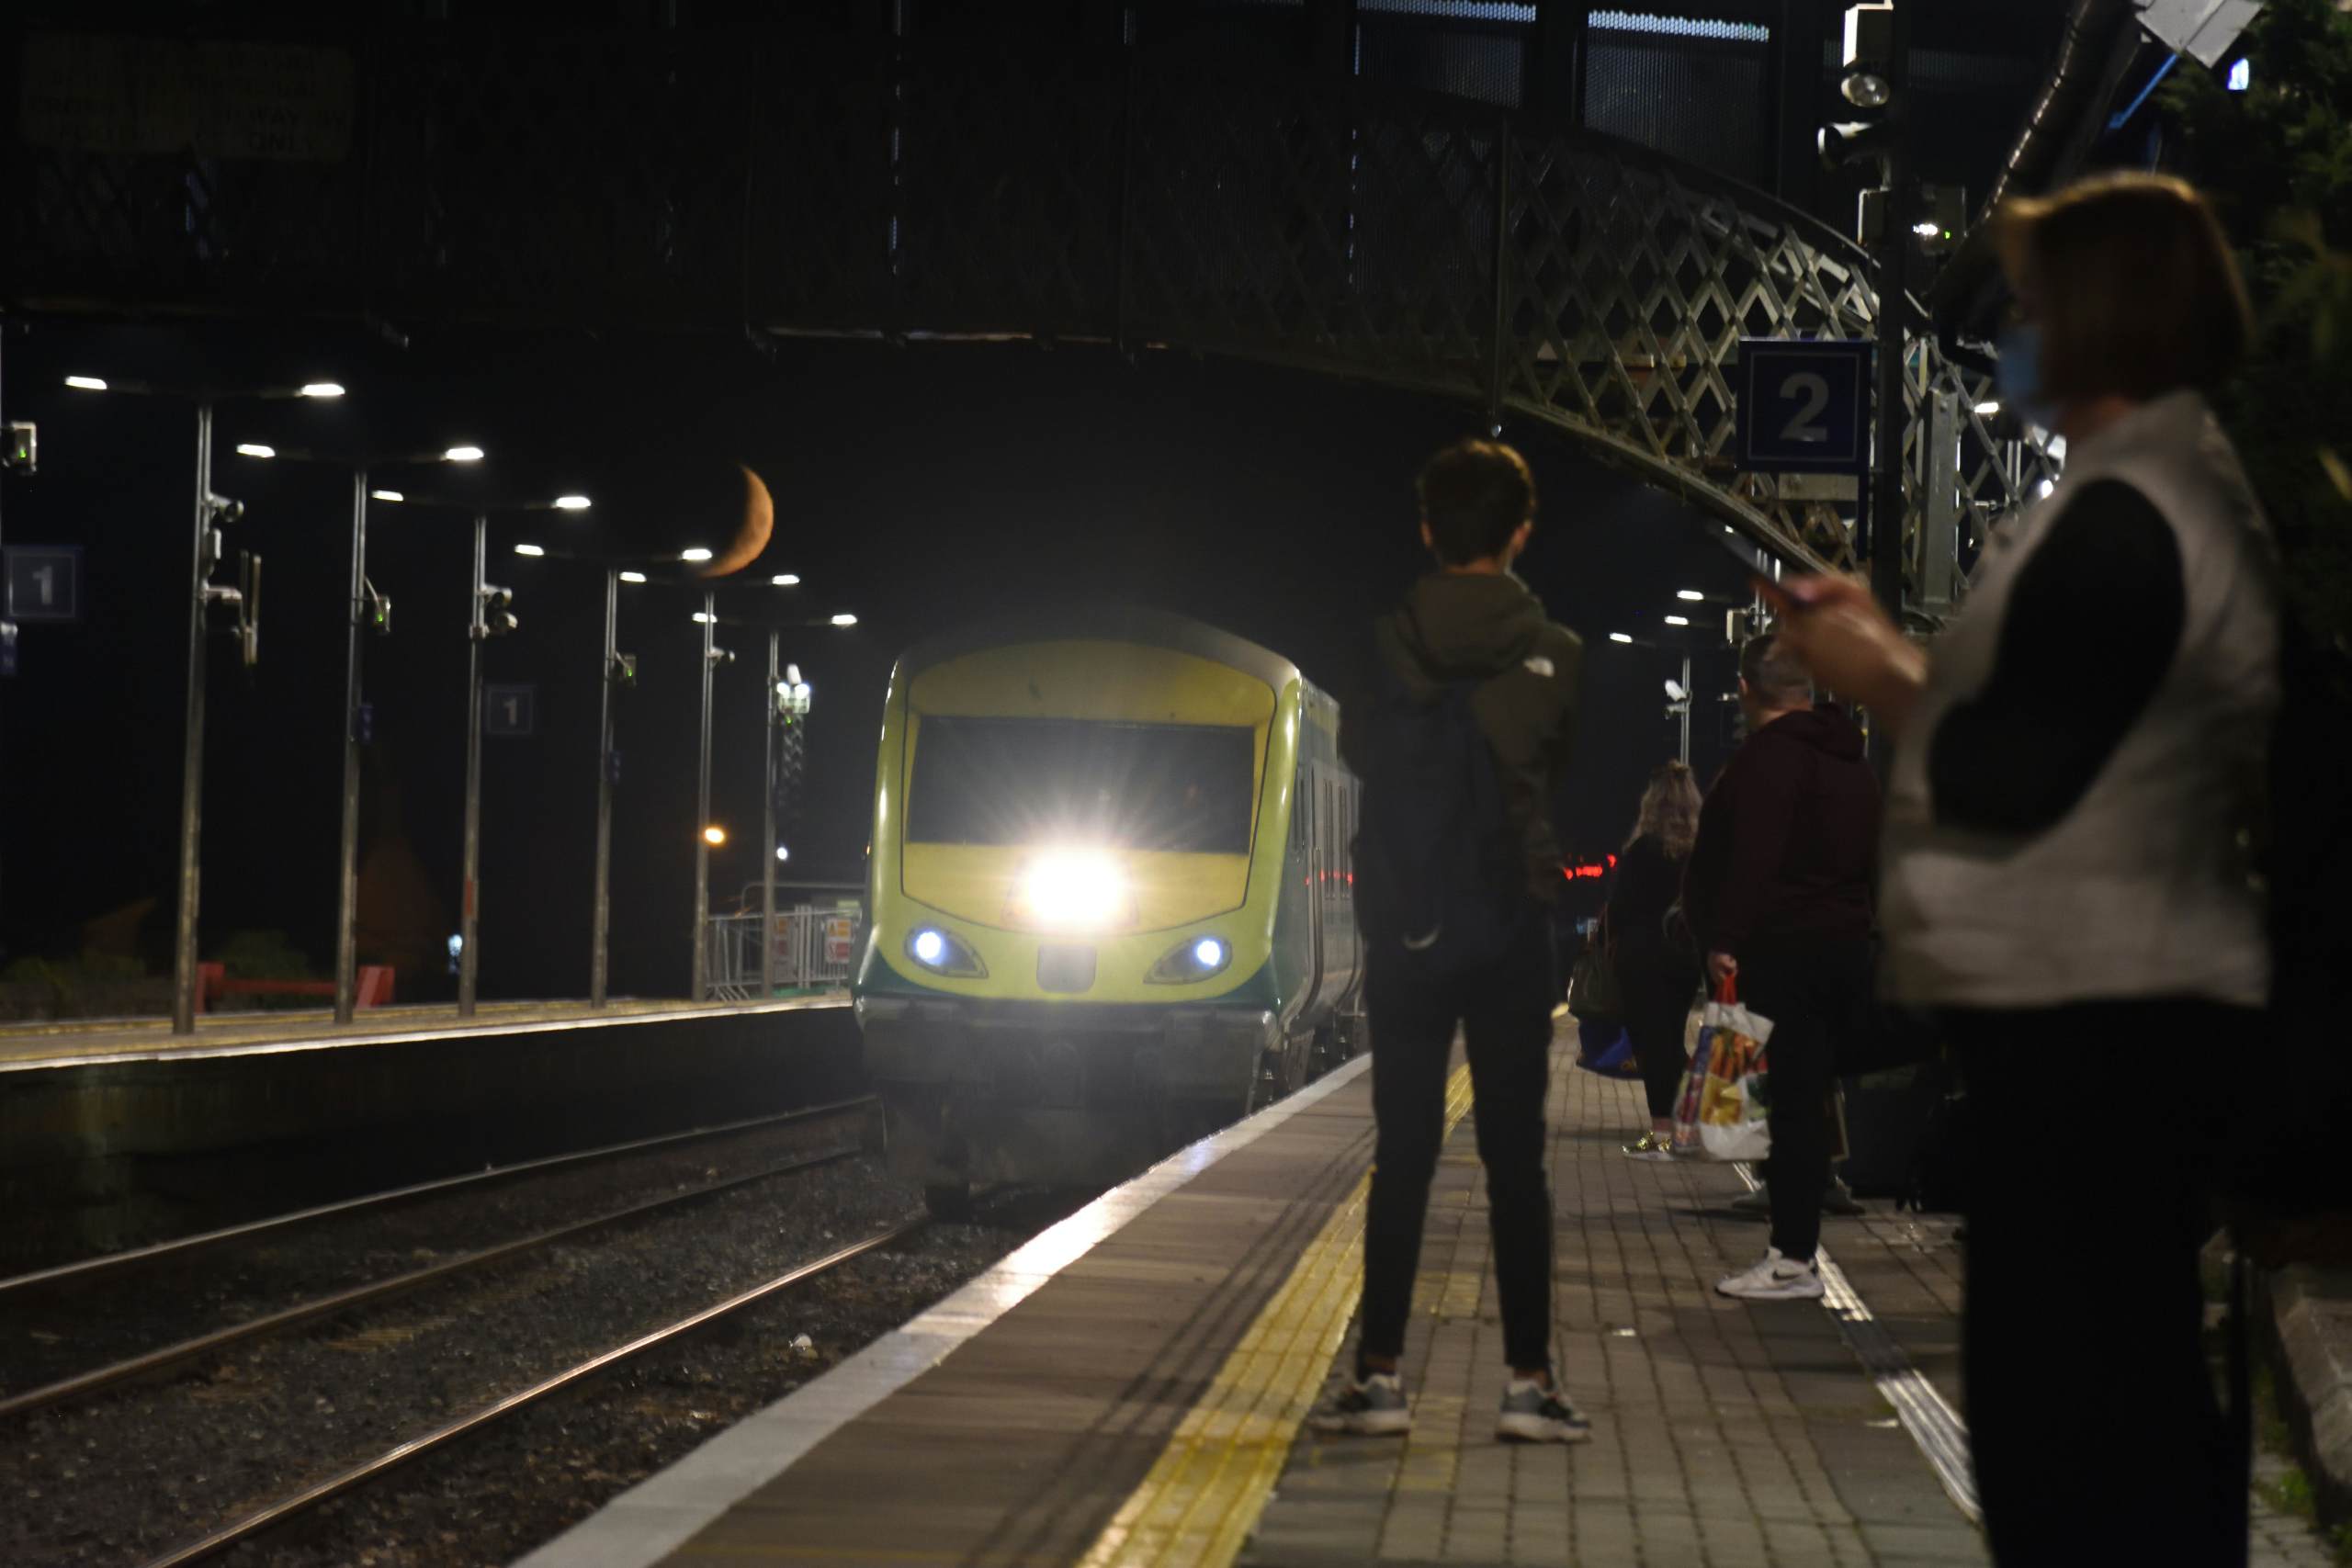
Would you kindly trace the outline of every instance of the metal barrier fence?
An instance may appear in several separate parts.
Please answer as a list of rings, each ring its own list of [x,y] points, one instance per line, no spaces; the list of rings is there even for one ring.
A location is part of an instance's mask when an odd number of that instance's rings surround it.
[[[763,933],[775,944],[775,984],[776,991],[843,990],[849,984],[859,911],[854,906],[805,905],[778,908],[772,921],[761,911],[710,916],[705,929],[710,994],[715,1000],[743,1001],[760,998],[763,987]]]

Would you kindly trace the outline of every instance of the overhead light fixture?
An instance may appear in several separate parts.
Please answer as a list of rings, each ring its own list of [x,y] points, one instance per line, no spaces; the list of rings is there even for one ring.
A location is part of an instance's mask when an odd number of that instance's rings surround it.
[[[1944,231],[1939,223],[1930,220],[1921,220],[1913,225],[1913,233],[1921,239],[1933,240],[1939,238]]]
[[[1610,632],[1609,638],[1613,642],[1623,644],[1631,644],[1634,639],[1628,634],[1621,632]]]
[[[1678,590],[1677,598],[1684,602],[1698,603],[1704,601],[1705,596],[1702,592],[1690,589]]]
[[[514,547],[514,553],[518,556],[533,558],[543,557],[546,553],[545,549],[537,544],[527,543],[516,543]]]
[[[400,502],[405,500],[403,492],[389,490],[379,489],[370,491],[370,498],[377,501],[390,502]]]
[[[462,445],[447,448],[443,455],[444,461],[469,463],[481,460],[485,454],[480,446]]]
[[[705,842],[715,847],[722,845],[727,841],[728,835],[722,827],[715,824],[705,827],[701,835]]]
[[[681,551],[679,558],[682,561],[692,562],[703,562],[710,560],[713,557],[713,551],[707,547],[695,547]]]
[[[718,619],[717,615],[702,611],[696,611],[692,614],[692,621],[696,624],[716,624]]]
[[[2054,481],[2046,478],[2040,481],[2035,489],[2035,495],[2037,499],[2045,499],[2055,490]]]
[[[783,845],[777,845],[775,851],[775,859],[780,863],[788,861],[790,857],[788,848]]]
[[[1691,624],[1688,617],[1678,615],[1668,615],[1664,617],[1665,624],[1674,626],[1688,626]]]
[[[587,510],[593,505],[589,497],[578,494],[569,494],[557,497],[552,503],[556,510],[572,512]]]
[[[2241,58],[2233,64],[2225,79],[2226,89],[2236,94],[2249,91],[2251,85],[2251,59]]]
[[[642,584],[647,582],[648,579],[645,573],[633,570],[624,570],[617,573],[618,581],[635,584]]]
[[[239,455],[259,458],[273,458],[277,456],[275,448],[267,445],[250,443],[243,443],[236,446],[233,450]]]
[[[340,384],[329,381],[305,383],[299,389],[299,394],[304,398],[322,399],[337,399],[345,395],[345,389]]]
[[[772,576],[772,585],[779,587],[793,587],[800,584],[801,579],[797,574],[784,573]]]
[[[2002,404],[1998,400],[1988,400],[1973,404],[1973,412],[1980,417],[1994,417],[2001,412]]]
[[[831,625],[837,627],[850,627],[858,624],[858,618],[854,614],[842,613],[831,617]]]
[[[109,385],[105,379],[95,377],[70,375],[63,378],[65,385],[72,389],[93,391],[106,391]]]

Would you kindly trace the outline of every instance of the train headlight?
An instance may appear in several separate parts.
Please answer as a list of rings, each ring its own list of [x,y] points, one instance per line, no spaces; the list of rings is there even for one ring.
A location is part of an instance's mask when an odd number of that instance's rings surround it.
[[[1096,931],[1122,923],[1130,912],[1132,900],[1125,875],[1112,856],[1095,852],[1069,852],[1048,854],[1032,863],[1022,878],[1020,901],[1030,920],[1046,929],[1063,931]]]
[[[1211,934],[1190,938],[1163,956],[1146,977],[1149,983],[1178,984],[1195,982],[1210,977],[1223,971],[1232,961],[1232,950],[1227,941]]]
[[[988,972],[976,952],[964,940],[938,928],[925,926],[911,932],[905,946],[908,955],[919,965],[940,975],[956,977],[984,977]]]

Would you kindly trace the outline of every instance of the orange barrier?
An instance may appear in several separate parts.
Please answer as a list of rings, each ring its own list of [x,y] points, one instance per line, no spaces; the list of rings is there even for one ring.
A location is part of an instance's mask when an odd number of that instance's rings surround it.
[[[267,996],[276,995],[334,997],[335,987],[333,981],[255,980],[228,978],[222,963],[199,964],[196,1011],[205,1013],[214,998],[243,995]],[[363,1010],[389,1006],[393,1000],[395,969],[388,965],[360,965],[357,974],[355,1000],[356,1008]]]

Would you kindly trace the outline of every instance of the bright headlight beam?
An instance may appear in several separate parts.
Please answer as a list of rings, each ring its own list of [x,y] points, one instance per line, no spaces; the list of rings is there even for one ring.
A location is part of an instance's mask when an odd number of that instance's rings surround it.
[[[1124,908],[1126,893],[1125,880],[1115,862],[1104,854],[1070,851],[1048,855],[1032,863],[1023,880],[1023,894],[1030,912],[1040,924],[1057,929],[1082,930],[1099,929],[1114,921]]]
[[[1213,937],[1200,939],[1193,947],[1193,953],[1195,964],[1203,970],[1214,970],[1221,965],[1225,957],[1225,949],[1221,941]]]

